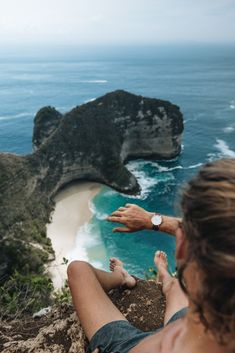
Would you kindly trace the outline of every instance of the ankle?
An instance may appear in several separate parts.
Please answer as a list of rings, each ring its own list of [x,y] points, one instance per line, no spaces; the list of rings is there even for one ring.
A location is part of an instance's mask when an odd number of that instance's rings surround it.
[[[175,279],[170,276],[168,278],[168,276],[164,278],[163,281],[162,289],[163,293],[165,295],[166,299],[171,293],[174,289],[175,283]]]
[[[122,286],[126,284],[126,278],[123,268],[120,266],[115,266],[114,271],[113,269],[113,273],[115,273],[120,279],[120,286]]]

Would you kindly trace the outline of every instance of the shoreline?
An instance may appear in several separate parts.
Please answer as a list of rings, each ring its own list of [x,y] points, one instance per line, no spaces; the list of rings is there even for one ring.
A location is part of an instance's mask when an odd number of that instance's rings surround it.
[[[64,258],[69,260],[69,254],[76,246],[76,237],[80,229],[90,222],[93,215],[89,207],[90,201],[101,191],[101,185],[94,182],[79,182],[71,185],[62,190],[55,198],[55,209],[52,215],[52,219],[51,223],[47,224],[47,237],[51,239],[52,245],[55,252],[55,259],[46,266],[53,282],[54,288],[56,290],[61,288],[64,284],[67,277],[67,263],[65,263]]]

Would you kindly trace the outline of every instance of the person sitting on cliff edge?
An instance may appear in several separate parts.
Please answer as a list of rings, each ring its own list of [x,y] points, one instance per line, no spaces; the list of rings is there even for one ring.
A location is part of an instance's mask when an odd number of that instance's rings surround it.
[[[207,353],[211,351],[215,353],[235,352],[235,201],[235,159],[224,159],[204,165],[197,176],[188,183],[183,192],[181,201],[182,219],[172,217],[162,216],[162,221],[159,225],[159,230],[176,236],[176,258],[178,270],[178,280],[171,277],[167,270],[167,260],[162,252],[157,252],[155,256],[155,262],[159,272],[159,279],[163,285],[163,292],[166,297],[166,310],[163,328],[154,332],[143,332],[131,325],[111,301],[105,292],[125,284],[129,288],[135,287],[136,283],[135,279],[124,270],[122,262],[114,257],[110,262],[111,273],[96,269],[86,262],[74,261],[68,266],[68,278],[75,308],[81,324],[90,343],[89,347],[91,351],[103,353],[187,353]],[[151,219],[154,215],[137,206],[129,204],[120,208],[111,215],[108,220],[122,223],[124,227],[114,229],[114,231],[130,232],[145,229],[152,229]]]

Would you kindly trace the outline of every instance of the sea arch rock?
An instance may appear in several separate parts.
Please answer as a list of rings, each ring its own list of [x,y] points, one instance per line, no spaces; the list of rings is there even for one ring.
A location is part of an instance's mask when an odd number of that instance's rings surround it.
[[[176,157],[181,151],[181,144],[183,128],[183,119],[179,108],[169,102],[135,95],[124,91],[118,90],[88,103],[75,108],[61,117],[60,113],[48,107],[42,108],[36,116],[33,140],[38,142],[34,145],[37,149],[36,156],[47,171],[46,179],[53,180],[55,191],[70,181],[81,179],[86,179],[99,181],[125,193],[134,193],[138,191],[139,187],[135,178],[125,167],[124,163],[129,159],[142,158],[170,159]],[[40,144],[37,137],[41,135]],[[40,124],[38,124],[38,116],[40,116]],[[49,126],[49,133],[45,127]]]

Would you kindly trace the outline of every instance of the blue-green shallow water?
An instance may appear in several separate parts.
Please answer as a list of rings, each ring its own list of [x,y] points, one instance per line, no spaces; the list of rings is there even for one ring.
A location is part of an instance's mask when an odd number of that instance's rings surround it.
[[[98,228],[107,253],[106,257],[113,256],[120,257],[127,265],[128,270],[137,275],[143,277],[148,269],[153,267],[153,259],[156,249],[165,251],[168,255],[170,271],[174,272],[175,268],[175,261],[174,257],[175,247],[175,241],[174,237],[158,232],[150,231],[143,231],[135,233],[112,233],[113,226],[115,225],[105,221],[106,216],[117,208],[126,203],[134,203],[149,210],[157,211],[163,214],[173,215],[174,214],[180,214],[177,202],[175,202],[177,191],[182,181],[186,179],[196,171],[198,165],[185,167],[182,167],[180,163],[180,157],[174,161],[167,162],[159,161],[146,161],[140,160],[128,163],[128,168],[134,172],[138,179],[142,187],[142,191],[140,197],[127,196],[114,191],[107,187],[102,187],[102,192],[95,197],[92,208],[94,213],[93,222],[95,228],[91,231]]]
[[[184,116],[185,128],[182,153],[176,160],[165,162],[136,161],[130,162],[129,167],[137,176],[143,188],[142,195],[137,199],[121,195],[105,187],[93,202],[94,217],[91,225],[77,235],[87,240],[80,243],[88,257],[106,266],[109,255],[119,256],[127,263],[127,267],[135,274],[142,275],[151,264],[155,249],[165,250],[169,256],[171,270],[174,270],[174,238],[153,232],[143,232],[135,234],[112,234],[112,225],[103,220],[106,215],[124,203],[136,203],[150,210],[156,210],[162,213],[170,214],[174,213],[174,200],[179,186],[196,172],[201,163],[225,156],[235,157],[235,46],[187,46],[177,46],[114,48],[41,48],[33,51],[26,48],[22,53],[12,50],[0,51],[0,151],[24,154],[30,153],[32,149],[31,144],[34,113],[44,105],[52,105],[63,113],[75,106],[116,89],[124,89],[141,95],[169,100],[180,106]]]

